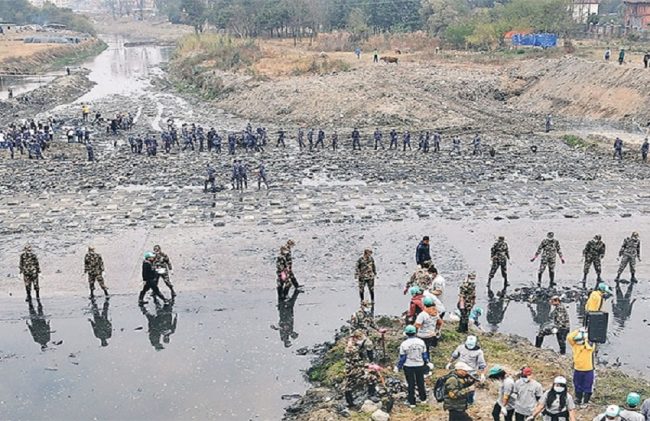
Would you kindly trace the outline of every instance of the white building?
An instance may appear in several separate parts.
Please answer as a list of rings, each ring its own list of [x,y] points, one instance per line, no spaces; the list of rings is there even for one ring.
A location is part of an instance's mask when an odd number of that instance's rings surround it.
[[[599,8],[600,0],[573,0],[573,17],[574,21],[581,23],[587,23],[589,16],[599,13]]]

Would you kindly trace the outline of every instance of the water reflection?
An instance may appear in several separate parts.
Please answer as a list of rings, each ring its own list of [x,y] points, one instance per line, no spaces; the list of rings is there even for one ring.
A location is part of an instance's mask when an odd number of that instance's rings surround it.
[[[534,322],[538,325],[540,329],[543,329],[548,322],[550,318],[551,304],[550,306],[549,297],[545,296],[548,294],[541,294],[536,297],[534,302],[535,306],[528,302],[528,307],[531,313]]]
[[[496,332],[500,324],[503,322],[506,311],[510,302],[507,298],[507,287],[499,291],[495,294],[489,286],[488,288],[488,306],[486,318],[492,332]]]
[[[108,346],[108,341],[112,336],[112,323],[109,317],[109,312],[110,302],[109,298],[104,298],[104,302],[100,313],[95,297],[91,298],[91,311],[94,319],[88,319],[91,324],[93,331],[95,337],[100,340],[100,343],[102,347]]]
[[[32,301],[30,300],[28,304],[29,306],[29,319],[26,323],[34,341],[40,345],[42,350],[46,349],[51,339],[50,321],[45,318],[42,304],[39,299],[37,303],[37,308],[35,309]]]
[[[292,347],[292,340],[294,340],[300,335],[294,331],[294,307],[300,291],[295,288],[293,294],[287,299],[283,300],[279,300],[277,305],[279,316],[278,326],[271,326],[272,329],[279,331],[281,339],[285,347]]]
[[[175,333],[177,326],[177,321],[178,317],[173,308],[174,302],[170,301],[166,304],[162,304],[156,299],[154,299],[155,312],[151,313],[144,303],[139,306],[142,313],[147,318],[149,339],[152,346],[158,351],[165,348],[162,343],[169,344],[171,335]]]
[[[625,323],[631,316],[633,306],[637,299],[631,300],[635,283],[630,283],[627,288],[626,292],[624,294],[620,284],[617,284],[616,289],[616,301],[612,305],[613,316],[621,329],[625,328]]]

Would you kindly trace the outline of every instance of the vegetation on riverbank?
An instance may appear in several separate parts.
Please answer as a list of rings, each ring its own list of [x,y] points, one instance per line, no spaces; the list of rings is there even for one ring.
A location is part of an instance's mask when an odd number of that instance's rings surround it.
[[[536,378],[545,389],[549,388],[555,376],[562,375],[571,380],[571,358],[561,356],[553,351],[534,348],[526,338],[500,334],[478,333],[479,341],[490,367],[497,364],[507,369],[509,373],[515,374],[522,366],[529,365],[533,370]],[[650,383],[646,380],[630,376],[616,369],[597,367],[598,382],[592,405],[579,411],[579,419],[591,419],[603,411],[607,404],[624,404],[627,393],[634,391],[645,397],[650,396]],[[345,373],[343,354],[347,337],[342,336],[328,351],[317,360],[308,372],[309,380],[317,387],[328,389],[338,401],[343,401],[343,384]],[[431,358],[435,367],[433,376],[427,379],[427,387],[430,393],[436,378],[449,372],[444,369],[453,350],[464,341],[465,336],[456,332],[453,322],[445,327],[439,346],[432,351]],[[403,375],[393,373],[391,369],[398,359],[397,350],[403,338],[401,320],[384,318],[377,321],[380,326],[389,327],[389,332],[386,336],[387,359],[381,364],[387,368],[382,373],[385,378],[396,377],[404,381]],[[391,420],[406,420],[431,421],[443,419],[444,415],[441,404],[435,403],[421,404],[412,410],[398,402],[391,415]],[[476,396],[478,401],[469,412],[478,419],[488,419],[498,390],[498,384],[488,382],[484,388],[479,389]],[[312,400],[308,411],[302,411],[298,417],[289,419],[310,419],[309,413],[328,412],[331,416],[344,419],[337,414],[334,406],[329,402],[321,402],[314,404]],[[368,419],[368,414],[352,411],[352,419]],[[301,406],[300,400],[296,406]]]
[[[28,0],[10,0],[0,2],[0,16],[4,22],[8,22],[16,25],[24,25],[35,24],[40,25],[55,24],[61,24],[73,31],[94,35],[96,34],[94,26],[86,16],[74,13],[71,9],[65,8],[60,8],[49,2],[45,2],[42,7],[36,7],[30,4]]]

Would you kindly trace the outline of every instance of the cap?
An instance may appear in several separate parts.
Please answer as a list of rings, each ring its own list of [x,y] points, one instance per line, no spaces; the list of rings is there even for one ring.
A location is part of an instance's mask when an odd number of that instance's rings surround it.
[[[605,413],[606,417],[615,417],[619,416],[621,411],[619,406],[615,405],[609,405],[606,410]]]
[[[457,370],[461,370],[469,372],[473,371],[473,368],[466,363],[461,361],[459,361],[454,365],[454,369]]]
[[[527,377],[531,376],[533,374],[533,370],[529,367],[523,367],[521,371],[522,376]]]
[[[424,236],[423,239],[423,241],[427,241],[430,240],[429,236]]]
[[[562,376],[559,376],[555,378],[553,383],[555,384],[559,384],[566,385],[567,383],[567,382],[566,378]]]

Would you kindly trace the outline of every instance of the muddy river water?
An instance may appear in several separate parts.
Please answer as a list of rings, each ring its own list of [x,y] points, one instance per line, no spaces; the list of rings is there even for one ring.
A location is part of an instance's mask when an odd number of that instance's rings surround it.
[[[395,315],[407,309],[408,299],[402,295],[403,284],[414,268],[414,250],[422,234],[432,236],[432,257],[448,284],[444,299],[448,308],[454,307],[458,285],[469,269],[479,273],[479,304],[487,311],[482,320],[485,329],[519,334],[532,340],[548,308],[542,304],[490,299],[484,283],[489,267],[489,248],[497,235],[505,235],[511,247],[510,292],[534,283],[537,265],[528,261],[547,231],[554,230],[568,262],[557,269],[559,285],[569,290],[577,287],[582,271],[581,254],[584,244],[598,232],[609,247],[603,266],[606,280],[611,281],[617,268],[616,255],[623,239],[636,229],[644,242],[650,239],[650,217],[615,218],[486,220],[463,219],[452,221],[434,216],[428,219],[385,223],[316,223],[296,221],[279,227],[240,222],[224,226],[184,226],[159,229],[128,228],[100,234],[61,228],[55,236],[44,233],[6,235],[0,246],[0,390],[0,419],[79,419],[187,419],[280,420],[285,406],[308,387],[303,374],[312,358],[301,351],[332,339],[334,332],[358,307],[353,265],[365,246],[373,247],[378,268],[376,313]],[[650,266],[644,260],[637,265],[641,282],[630,290],[627,284],[605,306],[611,312],[609,342],[601,348],[601,363],[620,364],[625,371],[650,377],[650,363],[643,339],[650,328],[649,285]],[[157,66],[167,58],[170,50],[159,47],[124,47],[124,39],[109,39],[109,49],[85,65],[98,85],[77,102],[94,101],[114,95],[138,95],[165,104],[189,105],[178,98],[154,96],[146,90],[151,76],[160,72]],[[173,306],[136,305],[141,254],[156,243],[161,244],[175,266],[172,278],[180,294]],[[280,245],[290,238],[296,239],[295,270],[306,291],[279,305],[275,296],[275,256]],[[18,255],[25,242],[32,242],[42,262],[42,306],[27,306],[17,268]],[[94,244],[106,261],[106,278],[113,297],[88,300],[82,270],[83,255],[88,244]],[[578,326],[578,303],[569,303],[573,326]],[[328,187],[345,194],[351,184],[335,183]],[[544,346],[557,347],[550,337]],[[494,292],[502,282],[497,274]]]

